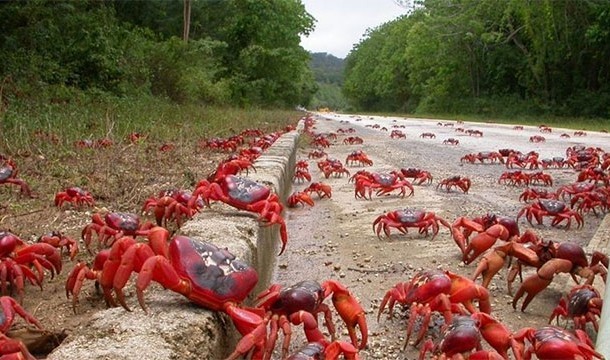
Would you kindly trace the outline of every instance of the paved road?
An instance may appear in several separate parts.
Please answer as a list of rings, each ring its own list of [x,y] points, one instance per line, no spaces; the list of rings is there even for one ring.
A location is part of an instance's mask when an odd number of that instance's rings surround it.
[[[376,317],[379,304],[386,291],[396,283],[409,280],[419,269],[439,268],[470,276],[477,264],[465,265],[461,262],[459,251],[445,227],[433,241],[411,230],[408,235],[394,235],[379,240],[372,230],[372,223],[378,216],[388,211],[410,207],[431,211],[450,222],[461,216],[475,217],[489,212],[514,217],[524,204],[517,200],[523,189],[498,184],[498,177],[508,169],[501,165],[475,165],[459,163],[464,154],[510,148],[526,152],[533,150],[539,152],[541,158],[564,156],[567,146],[579,145],[608,148],[610,138],[608,134],[590,133],[583,137],[560,138],[561,133],[573,134],[573,130],[555,129],[549,134],[541,134],[537,127],[526,127],[522,130],[513,130],[513,126],[476,123],[458,124],[452,121],[325,114],[317,118],[315,133],[337,133],[338,129],[355,128],[355,133],[340,136],[326,152],[332,157],[344,161],[347,155],[354,150],[364,150],[375,163],[370,167],[348,167],[352,174],[361,169],[382,172],[400,168],[415,167],[430,171],[434,178],[433,185],[416,186],[414,196],[403,198],[392,195],[365,200],[354,198],[354,186],[346,177],[326,179],[317,169],[316,160],[308,159],[313,179],[332,185],[333,199],[316,201],[316,206],[289,210],[287,217],[290,239],[286,253],[278,259],[279,269],[275,275],[275,282],[286,285],[307,279],[337,279],[350,288],[366,310],[369,327],[369,347],[360,353],[363,359],[416,359],[419,350],[410,345],[402,351],[406,326],[404,312],[398,312],[399,316],[390,321],[383,315],[378,323]],[[505,284],[505,272],[501,271],[490,287],[493,303],[493,314],[513,330],[526,326],[540,326],[546,323],[549,315],[561,295],[573,285],[568,275],[559,275],[553,285],[534,300],[525,313],[513,311]],[[542,238],[560,241],[572,240],[586,246],[601,220],[592,215],[586,215],[583,229],[558,229],[545,225],[532,227]],[[436,190],[437,181],[455,175],[471,178],[472,186],[468,194]],[[576,172],[566,169],[545,171],[551,174],[555,183],[552,189],[576,181]],[[394,126],[405,126],[401,130],[407,135],[406,139],[389,139]],[[363,145],[342,145],[346,136],[358,136],[364,139]],[[482,131],[483,137],[472,137],[456,131],[456,127]],[[547,142],[535,144],[528,141],[531,135],[543,135]],[[297,159],[306,159],[311,147],[300,149]],[[443,141],[449,138],[459,139],[459,146],[444,145]],[[419,138],[424,131],[436,133],[435,139]],[[531,227],[522,219],[520,224],[522,231]],[[294,184],[294,190],[300,190],[309,184]],[[386,127],[388,131],[370,128],[375,124]],[[348,340],[344,327],[343,339]]]

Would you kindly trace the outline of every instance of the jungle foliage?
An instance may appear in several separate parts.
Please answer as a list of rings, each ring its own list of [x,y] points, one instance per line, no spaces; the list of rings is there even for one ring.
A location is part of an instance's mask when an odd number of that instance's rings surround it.
[[[311,109],[323,108],[327,108],[335,110],[343,110],[349,106],[341,91],[343,80],[345,65],[344,59],[339,58],[327,53],[312,53],[310,65],[315,80],[318,86],[317,90],[311,102]]]
[[[360,43],[355,46],[346,59],[345,81],[343,91],[354,109],[361,110],[418,112],[422,113],[463,114],[473,113],[500,116],[529,114],[609,118],[610,112],[610,2],[604,0],[425,0],[417,2],[411,13],[369,31]]]
[[[314,20],[299,0],[155,0],[139,1],[117,0],[23,0],[19,1],[0,1],[0,59],[0,103],[5,107],[13,100],[42,100],[51,103],[73,102],[83,97],[98,96],[156,96],[179,103],[193,102],[201,104],[276,107],[288,107],[309,102],[315,90],[315,82],[309,66],[309,54],[300,45],[300,36],[313,30]],[[190,5],[190,34],[184,39],[183,6]]]

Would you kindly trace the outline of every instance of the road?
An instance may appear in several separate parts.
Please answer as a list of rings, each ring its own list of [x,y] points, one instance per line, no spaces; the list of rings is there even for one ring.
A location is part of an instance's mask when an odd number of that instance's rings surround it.
[[[347,155],[354,150],[363,150],[375,163],[369,167],[347,167],[352,174],[359,170],[382,172],[411,167],[429,171],[434,178],[433,184],[415,186],[414,196],[402,198],[392,194],[370,200],[354,199],[354,186],[346,177],[326,179],[317,168],[317,160],[306,157],[312,149],[309,145],[299,150],[296,160],[308,160],[312,180],[332,185],[332,199],[316,200],[315,205],[290,209],[286,214],[290,239],[286,253],[279,258],[274,282],[287,286],[301,280],[310,279],[318,280],[335,279],[346,285],[359,300],[366,312],[369,329],[369,346],[359,353],[363,359],[414,359],[418,357],[418,349],[409,345],[403,350],[406,329],[405,310],[399,311],[392,321],[384,314],[377,322],[377,314],[380,302],[386,292],[397,283],[407,281],[419,270],[439,268],[470,277],[477,264],[463,265],[460,253],[447,228],[442,227],[434,240],[410,230],[406,236],[394,231],[390,238],[378,238],[372,228],[373,221],[385,212],[405,208],[416,208],[431,212],[451,223],[460,216],[475,217],[490,213],[514,217],[524,205],[517,200],[524,188],[498,184],[498,177],[508,169],[502,165],[463,164],[459,161],[465,154],[509,148],[523,152],[538,151],[541,159],[564,155],[566,148],[575,145],[602,147],[610,143],[609,134],[590,133],[583,137],[561,138],[562,133],[572,134],[573,130],[553,129],[551,133],[542,134],[537,127],[525,126],[523,130],[513,130],[513,126],[484,123],[468,123],[458,124],[454,121],[376,117],[330,114],[324,114],[316,120],[314,132],[319,133],[337,133],[338,129],[355,128],[354,133],[339,136],[326,151],[330,157],[344,161]],[[535,298],[525,312],[513,311],[505,280],[506,271],[502,269],[490,286],[493,310],[492,314],[513,330],[528,326],[541,326],[547,323],[549,315],[563,293],[569,290],[573,283],[566,274],[559,275],[551,286]],[[530,226],[523,218],[520,222],[521,231],[532,228],[542,238],[557,241],[574,241],[586,246],[602,219],[588,213],[583,229],[552,228],[547,219],[542,226]],[[468,194],[438,190],[436,186],[440,180],[455,175],[471,178],[472,186]],[[554,181],[553,189],[576,181],[576,171],[569,169],[548,169]],[[343,145],[343,139],[348,136],[358,136],[364,140],[363,145]],[[459,128],[482,131],[483,137],[474,137],[455,130]],[[399,129],[406,134],[406,139],[390,139],[390,130]],[[545,143],[530,143],[531,135],[542,135],[547,139]],[[447,145],[442,142],[449,138],[459,139],[459,145]],[[436,138],[426,139],[419,137],[424,132],[436,133]],[[301,190],[309,184],[294,184],[294,190]],[[350,340],[343,325],[342,340]],[[388,131],[371,128],[376,123]]]

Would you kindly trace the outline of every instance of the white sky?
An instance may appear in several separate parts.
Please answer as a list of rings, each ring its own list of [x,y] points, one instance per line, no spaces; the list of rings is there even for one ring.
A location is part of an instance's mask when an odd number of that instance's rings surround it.
[[[360,41],[368,28],[374,28],[407,13],[407,9],[399,6],[392,0],[301,0],[307,11],[316,19],[315,30],[307,37],[302,37],[301,44],[305,49],[314,52],[326,52],[340,58],[345,58],[354,45]]]

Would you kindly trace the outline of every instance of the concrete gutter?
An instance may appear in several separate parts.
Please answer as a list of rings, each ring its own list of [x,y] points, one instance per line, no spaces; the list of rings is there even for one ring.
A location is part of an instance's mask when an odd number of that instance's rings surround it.
[[[605,289],[610,288],[610,277],[608,277],[606,283],[601,285],[597,283],[596,288],[603,294],[604,306],[600,317],[599,326],[596,343],[596,350],[603,355],[606,359],[610,359],[610,292],[605,292]],[[606,254],[608,254],[610,245],[610,215],[608,213],[602,221],[589,245],[587,253],[589,254],[596,250]]]
[[[119,360],[220,359],[226,357],[233,349],[240,336],[234,328],[230,319],[225,315],[199,308],[180,295],[167,291],[156,284],[146,291],[146,299],[149,309],[149,314],[144,313],[138,305],[133,284],[129,284],[125,289],[129,305],[133,311],[129,312],[120,307],[99,311],[89,321],[78,328],[57,348],[46,359],[53,360]],[[224,204],[214,203],[211,210],[204,210],[181,227],[180,234],[200,239],[228,249],[239,258],[253,265],[259,273],[259,282],[252,294],[256,294],[269,286],[280,247],[278,226],[261,227],[254,214],[237,210]],[[282,135],[255,163],[256,173],[250,173],[249,178],[268,185],[284,200],[290,191],[295,166],[297,143],[304,124],[300,121],[297,130]]]

